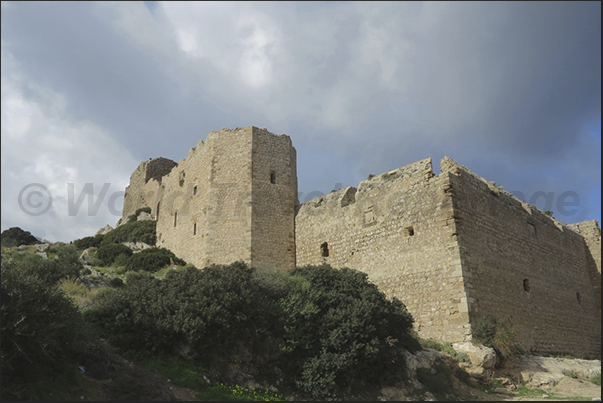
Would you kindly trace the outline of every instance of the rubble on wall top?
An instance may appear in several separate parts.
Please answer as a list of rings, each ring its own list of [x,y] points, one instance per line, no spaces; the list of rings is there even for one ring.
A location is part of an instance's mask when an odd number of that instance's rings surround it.
[[[540,219],[548,221],[562,231],[569,229],[579,233],[576,229],[568,224],[562,222],[553,217],[546,214],[535,205],[519,199],[513,194],[505,190],[502,186],[498,186],[495,182],[486,179],[476,174],[468,168],[458,163],[449,157],[446,156],[440,161],[441,173],[448,172],[457,175],[462,172],[471,176],[487,185],[491,192],[497,196],[505,196],[517,203],[530,215],[538,215]]]

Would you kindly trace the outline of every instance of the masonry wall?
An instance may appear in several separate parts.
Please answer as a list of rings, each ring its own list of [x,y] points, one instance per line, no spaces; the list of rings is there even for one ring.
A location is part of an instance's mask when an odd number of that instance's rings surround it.
[[[251,165],[252,133],[251,128],[224,130],[208,134],[205,144],[201,141],[163,180],[165,187],[157,225],[158,242],[159,246],[166,247],[185,260],[201,268],[211,264],[228,264],[238,260],[251,263]]]
[[[291,269],[295,267],[295,208],[297,201],[296,153],[289,136],[272,134],[264,129],[253,128],[254,132],[252,150],[252,201],[251,242],[252,248],[251,259],[253,266],[271,266],[283,269]]]
[[[178,256],[200,268],[213,264],[228,264],[240,260],[255,266],[266,265],[287,269],[295,267],[294,210],[296,201],[297,185],[295,151],[288,136],[276,135],[255,127],[247,127],[232,130],[224,129],[208,134],[205,144],[202,140],[162,180],[159,193],[161,198],[152,208],[159,211],[157,226],[158,246],[169,248]]]
[[[553,353],[568,353],[579,356],[595,356],[600,354],[600,304],[593,279],[600,276],[595,263],[587,258],[589,251],[584,238],[568,227],[541,212],[533,206],[520,201],[494,184],[480,178],[446,157],[441,163],[442,174],[450,173],[450,182],[468,304],[472,326],[484,318],[493,317],[504,320],[511,324],[521,345],[528,350]]]
[[[125,189],[124,202],[124,206],[122,214],[122,220],[135,213],[138,208],[155,205],[157,200],[161,198],[160,191],[161,182],[163,176],[169,173],[176,164],[176,162],[165,158],[160,157],[147,161],[141,162],[130,178],[130,185]]]
[[[366,272],[370,280],[390,297],[397,297],[405,304],[415,319],[415,327],[421,336],[434,338],[443,341],[462,341],[470,338],[469,319],[451,198],[449,191],[449,173],[434,176],[430,158],[362,181],[357,190],[352,187],[340,190],[300,205],[296,218],[297,265],[328,263],[334,267],[348,267]]]

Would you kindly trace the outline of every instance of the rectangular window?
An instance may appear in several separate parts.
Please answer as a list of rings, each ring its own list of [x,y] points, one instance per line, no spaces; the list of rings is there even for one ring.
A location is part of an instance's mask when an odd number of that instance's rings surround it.
[[[197,229],[197,225],[198,224],[194,223],[193,230],[193,235],[196,235]]]
[[[197,186],[196,184],[193,188],[193,195],[194,197],[197,193]]]
[[[176,227],[177,223],[177,212],[175,212],[174,215],[174,227]]]

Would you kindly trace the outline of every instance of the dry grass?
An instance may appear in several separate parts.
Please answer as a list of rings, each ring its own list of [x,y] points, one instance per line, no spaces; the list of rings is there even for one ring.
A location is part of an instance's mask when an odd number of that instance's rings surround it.
[[[90,289],[84,285],[80,283],[78,279],[70,278],[70,277],[61,280],[58,285],[67,295],[73,299],[75,304],[81,309],[91,305],[91,302],[96,296],[99,293],[100,289]]]

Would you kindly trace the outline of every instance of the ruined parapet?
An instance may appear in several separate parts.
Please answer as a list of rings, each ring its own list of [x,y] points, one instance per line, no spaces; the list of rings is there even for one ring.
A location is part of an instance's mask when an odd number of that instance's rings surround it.
[[[160,157],[141,162],[131,176],[129,186],[125,188],[124,205],[121,222],[125,222],[127,217],[135,213],[139,208],[146,207],[150,207],[155,215],[156,203],[160,196],[162,178],[168,174],[177,164],[173,161],[162,157]]]
[[[598,244],[598,257],[600,262],[600,236],[595,225],[589,222],[574,226],[563,224],[532,205],[520,200],[494,183],[482,178],[449,158],[441,160],[442,174],[450,175],[450,186],[454,196],[454,217],[457,227],[458,240],[471,326],[475,326],[482,320],[493,317],[507,322],[513,329],[523,349],[551,353],[564,352],[579,356],[595,356],[600,354],[600,275],[595,266],[590,248],[596,249]]]
[[[581,235],[584,239],[590,253],[600,275],[601,273],[601,229],[598,222],[595,220],[591,220],[573,224],[568,224],[568,227]]]
[[[451,196],[444,191],[448,181],[447,174],[438,176],[432,172],[432,159],[428,158],[379,175],[371,175],[356,187],[347,187],[301,204],[296,217],[296,234],[297,266],[327,263],[337,268],[348,267],[365,272],[374,284],[389,297],[396,297],[403,301],[415,319],[415,328],[422,337],[431,337],[444,341],[462,341],[469,337],[467,301],[465,297],[461,265],[452,212]]]

